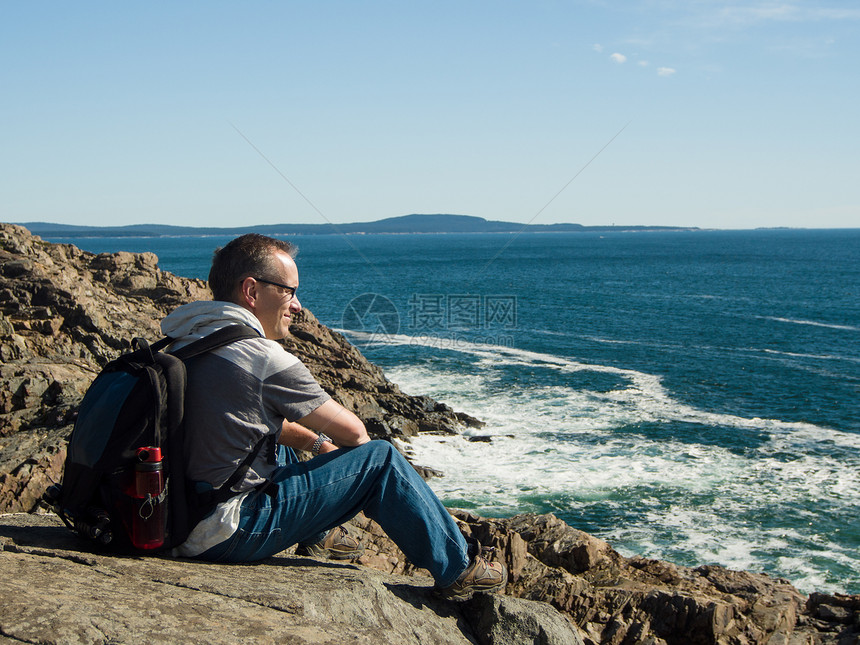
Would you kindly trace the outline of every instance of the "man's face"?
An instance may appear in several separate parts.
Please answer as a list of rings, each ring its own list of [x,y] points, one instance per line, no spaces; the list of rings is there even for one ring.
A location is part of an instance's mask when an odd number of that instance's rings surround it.
[[[280,340],[289,335],[289,328],[292,314],[299,312],[302,308],[297,296],[290,297],[290,292],[279,286],[262,281],[268,280],[297,289],[299,285],[298,271],[295,262],[288,254],[278,251],[273,256],[274,275],[264,275],[254,276],[254,282],[249,286],[254,298],[250,308],[262,324],[267,339]]]

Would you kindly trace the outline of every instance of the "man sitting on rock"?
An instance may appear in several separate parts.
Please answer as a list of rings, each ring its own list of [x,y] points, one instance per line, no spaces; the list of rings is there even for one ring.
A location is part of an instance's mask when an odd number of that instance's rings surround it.
[[[189,361],[186,403],[188,474],[201,490],[222,486],[261,440],[264,446],[243,478],[233,489],[238,494],[222,503],[193,529],[187,541],[175,550],[176,555],[230,563],[263,559],[299,543],[298,553],[352,559],[359,556],[363,547],[340,526],[361,511],[378,522],[414,565],[428,569],[446,597],[466,598],[476,591],[494,591],[504,587],[508,573],[503,565],[485,560],[476,546],[468,544],[449,513],[415,470],[389,442],[369,439],[364,423],[325,393],[302,363],[277,342],[288,335],[291,316],[302,309],[296,294],[299,283],[294,247],[287,242],[255,234],[240,236],[216,251],[208,280],[215,300],[194,302],[177,308],[161,322],[164,334],[177,339],[175,349],[228,325],[244,324],[258,331],[261,337],[237,341]],[[292,449],[311,449],[316,457],[302,463]]]

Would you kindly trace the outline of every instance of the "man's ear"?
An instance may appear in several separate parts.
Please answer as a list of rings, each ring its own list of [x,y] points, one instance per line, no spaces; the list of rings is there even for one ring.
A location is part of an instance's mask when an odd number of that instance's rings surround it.
[[[259,285],[255,279],[249,276],[240,283],[239,302],[240,305],[254,311],[257,303]]]

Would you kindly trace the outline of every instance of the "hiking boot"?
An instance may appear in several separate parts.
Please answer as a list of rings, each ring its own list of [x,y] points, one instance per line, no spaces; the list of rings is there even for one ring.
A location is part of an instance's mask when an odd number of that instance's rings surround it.
[[[296,555],[319,557],[325,557],[337,560],[354,560],[361,556],[365,547],[355,538],[349,535],[347,529],[341,525],[329,531],[323,540],[314,544],[299,544],[296,550]]]
[[[475,555],[472,562],[453,584],[440,590],[441,596],[451,600],[467,600],[476,592],[488,593],[497,591],[504,588],[508,576],[506,567],[501,563],[489,561],[480,555]]]

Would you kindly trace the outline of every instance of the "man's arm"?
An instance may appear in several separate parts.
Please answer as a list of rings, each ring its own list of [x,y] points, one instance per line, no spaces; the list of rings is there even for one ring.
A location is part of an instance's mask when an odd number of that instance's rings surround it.
[[[316,440],[319,433],[323,433],[332,438],[338,446],[358,446],[370,440],[363,422],[354,414],[336,402],[330,399],[309,414],[295,422],[284,421],[279,439],[280,443],[295,449],[310,450]],[[329,452],[337,447],[329,443],[324,443],[320,449],[320,453]]]
[[[278,440],[280,444],[290,447],[296,450],[303,450],[310,451],[318,437],[318,433],[303,426],[296,422],[291,422],[284,420],[282,424],[282,428]],[[330,442],[325,442],[320,446],[319,453],[323,454],[337,449],[337,446]]]

